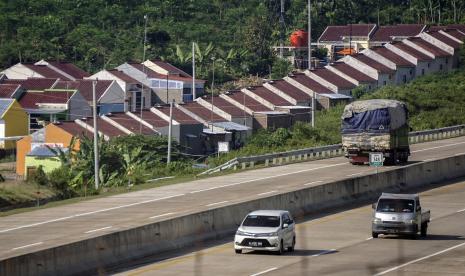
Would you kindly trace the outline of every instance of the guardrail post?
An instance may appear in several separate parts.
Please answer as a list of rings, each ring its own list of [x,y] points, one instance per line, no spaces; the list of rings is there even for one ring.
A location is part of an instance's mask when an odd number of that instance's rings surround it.
[[[306,160],[308,159],[308,155],[306,152],[303,156],[303,159]]]
[[[265,159],[265,165],[266,167],[269,166],[269,159]]]
[[[302,155],[300,153],[298,156],[298,161],[301,161],[302,159]]]
[[[281,157],[279,157],[278,161],[279,159],[279,164],[280,166],[283,162],[283,158]]]
[[[254,161],[251,161],[249,165],[250,165],[250,168],[254,168]]]
[[[237,170],[237,164],[233,166],[233,170]]]
[[[272,162],[274,166],[275,165],[277,164],[277,158],[273,158]]]
[[[285,157],[285,161],[287,164],[290,160],[290,157],[288,156]]]
[[[246,162],[242,163],[241,162],[242,168],[243,169],[247,168],[246,167]]]

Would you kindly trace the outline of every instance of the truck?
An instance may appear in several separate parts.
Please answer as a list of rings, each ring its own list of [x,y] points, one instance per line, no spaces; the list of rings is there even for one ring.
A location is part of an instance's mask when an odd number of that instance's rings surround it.
[[[379,234],[388,234],[407,235],[415,239],[418,233],[420,233],[422,237],[426,237],[427,233],[428,225],[430,221],[430,210],[423,210],[420,204],[419,194],[404,194],[382,193],[376,204],[373,204],[372,233],[372,238],[378,238]]]
[[[382,153],[383,157],[384,163],[389,164],[406,163],[410,154],[409,139],[408,111],[405,103],[396,100],[378,99],[371,100],[355,101],[345,106],[342,116],[341,132],[342,140],[342,145],[345,155],[352,164],[369,164],[369,153]]]

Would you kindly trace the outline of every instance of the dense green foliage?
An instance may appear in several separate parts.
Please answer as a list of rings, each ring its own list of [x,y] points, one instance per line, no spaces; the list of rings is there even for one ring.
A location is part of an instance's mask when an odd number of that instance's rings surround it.
[[[147,37],[146,58],[163,58],[189,71],[191,43],[197,42],[196,56],[198,60],[200,78],[211,78],[212,57],[216,57],[216,76],[220,82],[250,74],[269,75],[275,60],[269,46],[278,45],[280,28],[279,22],[280,0],[219,1],[193,0],[16,0],[0,2],[0,67],[7,67],[20,61],[36,61],[43,58],[48,59],[68,60],[91,72],[104,68],[111,68],[129,60],[141,60],[143,56],[144,27],[145,23],[144,15],[147,15]],[[313,0],[312,22],[312,36],[315,40],[328,24],[370,23],[390,24],[401,23],[416,23],[441,24],[465,22],[465,2],[440,0],[386,1],[363,0],[359,1],[339,0]],[[306,0],[285,0],[285,38],[295,29],[306,28],[307,22]]]
[[[465,123],[465,70],[458,70],[447,74],[437,74],[421,77],[405,85],[399,86],[390,86],[384,87],[371,94],[363,96],[363,99],[381,98],[392,99],[396,99],[407,103],[410,114],[410,125],[415,130],[420,130],[444,127]]]

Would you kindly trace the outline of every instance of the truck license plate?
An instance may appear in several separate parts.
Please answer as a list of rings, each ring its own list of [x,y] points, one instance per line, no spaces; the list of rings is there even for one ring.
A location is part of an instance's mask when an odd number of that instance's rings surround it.
[[[262,246],[262,242],[252,241],[253,242],[249,242],[249,246],[254,247],[260,247]]]

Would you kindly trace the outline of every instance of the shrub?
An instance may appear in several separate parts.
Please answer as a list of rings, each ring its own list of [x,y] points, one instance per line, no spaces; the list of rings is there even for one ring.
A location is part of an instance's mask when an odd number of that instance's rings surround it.
[[[49,186],[55,190],[58,194],[60,198],[70,198],[76,196],[77,193],[73,190],[70,184],[73,177],[71,170],[68,166],[62,166],[52,171],[48,174],[49,182]]]

